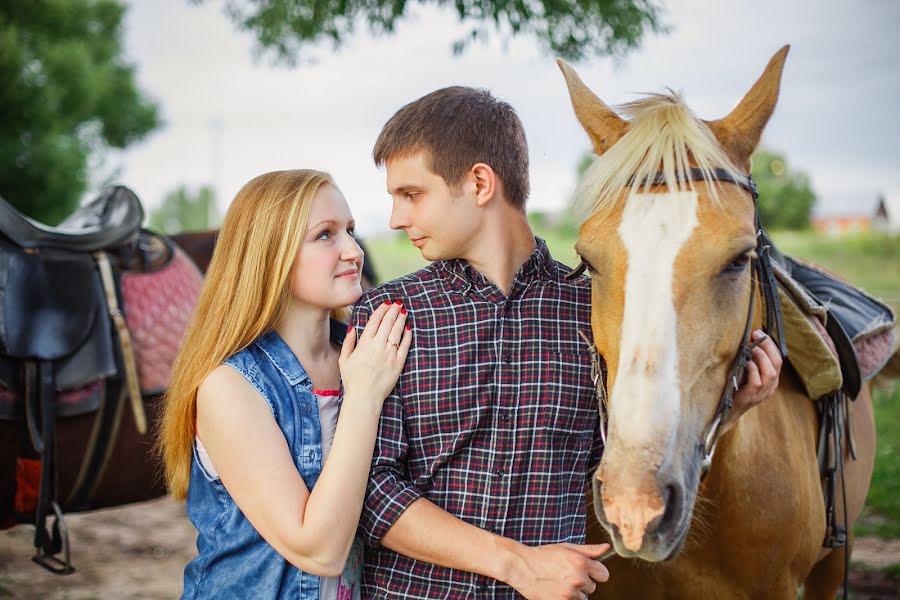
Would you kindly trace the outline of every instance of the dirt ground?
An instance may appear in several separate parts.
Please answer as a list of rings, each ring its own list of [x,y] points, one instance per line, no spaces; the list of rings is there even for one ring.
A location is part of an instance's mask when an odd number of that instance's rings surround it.
[[[195,543],[196,533],[184,513],[184,504],[164,498],[125,507],[67,516],[76,573],[66,576],[53,575],[31,562],[33,527],[23,526],[0,532],[0,598],[54,600],[134,599],[151,600],[178,598],[182,590],[182,574],[184,566],[196,553]],[[886,541],[870,538],[857,539],[853,557],[855,564],[865,565],[865,570],[857,568],[851,574],[853,597],[858,600],[900,599],[900,580],[878,570],[893,564],[900,564],[900,540]]]

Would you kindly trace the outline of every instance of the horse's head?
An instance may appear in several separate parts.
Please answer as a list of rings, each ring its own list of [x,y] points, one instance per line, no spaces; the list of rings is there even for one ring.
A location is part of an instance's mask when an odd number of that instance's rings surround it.
[[[608,437],[604,454],[593,481],[595,511],[601,524],[607,529],[619,554],[654,561],[669,559],[681,549],[689,530],[699,486],[706,433],[716,413],[747,323],[752,289],[751,263],[757,243],[753,198],[747,190],[724,179],[743,179],[749,172],[750,157],[775,106],[787,46],[774,55],[764,73],[733,112],[721,120],[705,122],[695,118],[676,94],[650,96],[623,107],[630,120],[623,120],[592,93],[567,64],[560,62],[578,118],[588,133],[599,156],[579,184],[575,203],[586,215],[576,248],[592,275],[592,327],[595,342],[607,365]]]

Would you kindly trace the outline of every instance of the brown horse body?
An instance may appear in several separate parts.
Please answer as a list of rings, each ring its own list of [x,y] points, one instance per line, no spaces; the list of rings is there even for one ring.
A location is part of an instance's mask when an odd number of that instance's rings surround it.
[[[596,347],[606,362],[608,440],[589,495],[588,542],[612,542],[618,556],[609,559],[610,582],[598,586],[595,598],[795,598],[803,585],[807,598],[833,598],[843,581],[845,549],[823,549],[827,519],[817,457],[818,414],[793,368],[786,362],[775,395],[742,417],[719,441],[707,476],[702,477],[707,445],[738,352],[752,328],[763,328],[766,303],[757,271],[765,249],[758,240],[752,184],[747,181],[750,157],[775,106],[787,47],[775,55],[761,78],[728,118],[705,123],[694,117],[676,94],[653,96],[624,107],[632,120],[623,120],[588,89],[569,66],[561,63],[576,114],[600,156],[579,183],[575,205],[586,214],[575,249],[592,275],[592,328]],[[844,454],[849,531],[863,507],[874,463],[875,438],[871,395],[867,386],[849,406],[856,450],[855,460]],[[836,505],[839,524],[844,522],[839,479]]]
[[[147,500],[164,495],[166,491],[156,462],[151,451],[154,439],[150,433],[142,434],[137,431],[134,421],[126,408],[118,432],[111,445],[111,454],[103,476],[99,480],[89,508],[93,510]],[[59,419],[56,434],[57,438],[59,479],[59,498],[66,499],[72,490],[88,445],[95,418],[93,413]],[[18,438],[21,430],[16,422],[0,421],[0,503],[0,522],[11,525],[16,489],[16,459],[19,452]],[[144,396],[143,401],[144,409],[148,422],[156,423],[161,400],[160,396]]]

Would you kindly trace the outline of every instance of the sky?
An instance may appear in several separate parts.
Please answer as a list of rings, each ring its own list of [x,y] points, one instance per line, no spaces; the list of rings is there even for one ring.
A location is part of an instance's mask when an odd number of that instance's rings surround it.
[[[530,148],[532,194],[529,210],[556,210],[565,207],[575,186],[577,162],[590,144],[572,112],[564,81],[554,60],[534,38],[491,35],[489,42],[472,44],[461,56],[454,56],[450,47],[468,31],[448,10],[407,4],[414,10],[391,37],[372,38],[362,26],[336,53],[329,45],[313,46],[294,69],[274,64],[269,55],[260,55],[253,36],[238,31],[224,14],[222,0],[207,0],[199,5],[183,0],[132,0],[123,32],[126,57],[136,65],[139,88],[159,103],[164,125],[141,143],[107,156],[107,167],[118,170],[121,182],[135,190],[150,210],[178,185],[213,185],[223,211],[243,184],[262,172],[296,167],[329,170],[346,196],[363,236],[386,231],[391,206],[382,171],[371,162],[371,148],[384,122],[403,105],[435,89],[451,85],[483,86],[515,107],[524,124]],[[879,194],[900,197],[900,11],[898,0],[737,0],[733,1],[669,0],[662,17],[670,32],[647,35],[641,47],[619,62],[595,56],[573,64],[586,84],[610,106],[668,87],[681,91],[698,118],[713,119],[727,115],[760,75],[772,54],[790,42],[779,103],[761,143],[787,157],[788,167],[808,173],[818,197],[816,214],[871,213]]]

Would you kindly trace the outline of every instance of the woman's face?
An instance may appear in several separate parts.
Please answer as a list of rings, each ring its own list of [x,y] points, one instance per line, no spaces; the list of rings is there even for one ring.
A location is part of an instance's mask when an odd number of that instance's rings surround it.
[[[330,309],[345,307],[354,304],[361,294],[360,277],[364,256],[354,237],[355,223],[342,193],[334,186],[326,183],[320,186],[311,204],[308,223],[293,269],[292,282],[292,291],[295,300],[312,306]]]

